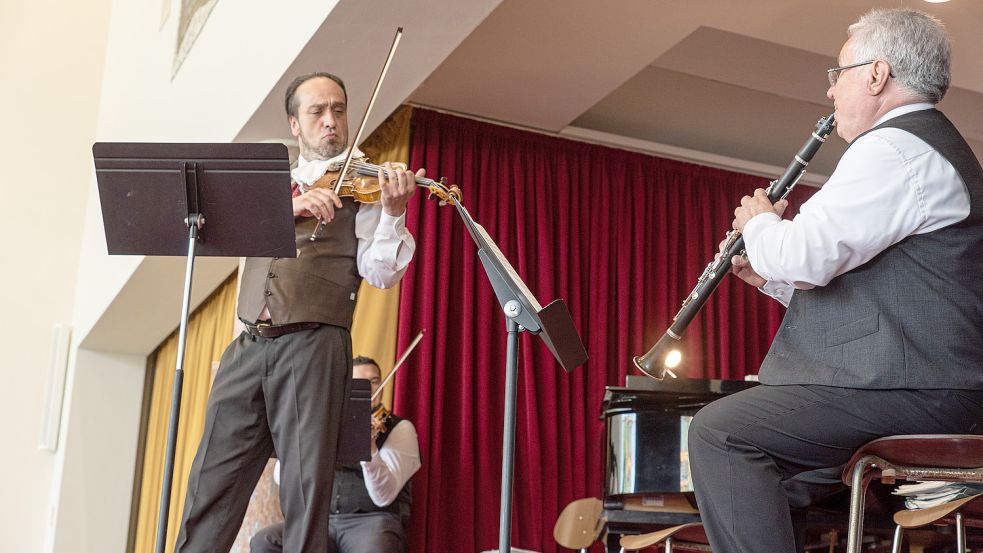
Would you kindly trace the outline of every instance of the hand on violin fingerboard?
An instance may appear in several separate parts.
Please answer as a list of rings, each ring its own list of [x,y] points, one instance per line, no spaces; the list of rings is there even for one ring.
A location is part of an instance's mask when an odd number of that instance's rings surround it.
[[[321,188],[315,188],[293,198],[293,213],[295,217],[315,217],[326,222],[330,222],[333,218],[335,209],[341,209],[343,204],[341,200],[333,190]]]
[[[406,170],[405,166],[401,164],[394,164],[387,162],[380,169],[378,175],[381,188],[381,203],[386,214],[396,218],[404,213],[408,202],[417,189],[416,178],[425,176],[425,169],[418,170],[415,175],[411,172]]]

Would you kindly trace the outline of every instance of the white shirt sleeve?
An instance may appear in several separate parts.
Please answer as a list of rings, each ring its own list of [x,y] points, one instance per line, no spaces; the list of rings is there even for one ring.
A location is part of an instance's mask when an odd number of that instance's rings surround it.
[[[383,507],[392,503],[404,486],[421,466],[418,438],[413,423],[403,419],[391,430],[391,434],[370,461],[361,462],[365,484],[371,499],[378,506]]]
[[[783,306],[787,307],[794,291],[794,287],[786,283],[774,281],[768,281],[759,288],[760,291],[780,302]]]
[[[375,204],[361,204],[355,220],[355,232],[358,242],[356,259],[359,273],[369,284],[378,288],[390,288],[399,282],[406,270],[415,250],[415,241],[405,225],[405,212],[398,217],[391,217],[384,212],[380,202]]]
[[[761,289],[773,296],[783,288],[807,289],[828,284],[832,279],[862,265],[890,246],[910,235],[929,232],[962,221],[969,213],[969,196],[965,185],[950,163],[940,154],[914,135],[896,128],[883,128],[865,135],[849,148],[822,189],[804,204],[795,218],[786,221],[771,213],[758,214],[748,222],[744,230],[747,255],[753,269],[770,283]]]

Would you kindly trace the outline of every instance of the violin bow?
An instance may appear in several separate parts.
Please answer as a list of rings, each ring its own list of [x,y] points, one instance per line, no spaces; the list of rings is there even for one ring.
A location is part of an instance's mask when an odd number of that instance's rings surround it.
[[[398,27],[381,72],[377,80],[365,112],[360,123],[351,147],[349,148],[334,188],[335,193],[338,193],[351,164],[355,147],[359,143],[367,121],[380,91],[382,83],[389,68],[401,38],[403,31],[403,27]],[[313,241],[318,238],[324,227],[325,223],[321,220],[309,239]]]
[[[402,364],[407,358],[422,338],[426,330],[422,329],[416,336],[397,361],[390,372],[382,382],[375,393],[371,396],[370,400],[375,400],[395,374]]]

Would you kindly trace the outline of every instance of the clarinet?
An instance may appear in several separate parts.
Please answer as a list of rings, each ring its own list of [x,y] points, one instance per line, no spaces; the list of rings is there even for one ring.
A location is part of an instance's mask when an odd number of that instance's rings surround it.
[[[683,302],[670,327],[652,348],[642,356],[633,357],[634,366],[646,375],[661,381],[667,371],[674,379],[675,375],[671,370],[680,360],[680,353],[674,348],[693,319],[720,284],[731,268],[733,255],[745,255],[744,239],[740,232],[733,230],[727,233],[722,254],[707,265],[694,288]],[[818,121],[815,130],[798,152],[780,178],[771,182],[767,190],[769,200],[773,203],[785,198],[792,190],[806,172],[805,168],[831,132],[835,125],[834,114],[830,115]]]

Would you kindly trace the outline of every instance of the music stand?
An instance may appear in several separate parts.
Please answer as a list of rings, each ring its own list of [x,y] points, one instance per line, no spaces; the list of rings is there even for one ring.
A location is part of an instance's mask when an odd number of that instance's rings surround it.
[[[586,361],[588,357],[568,309],[562,299],[556,299],[543,308],[484,228],[474,220],[460,201],[454,201],[455,206],[477,247],[480,260],[506,317],[507,334],[506,379],[502,469],[502,483],[500,516],[499,553],[511,553],[510,540],[516,416],[515,408],[517,388],[518,352],[518,332],[527,331],[540,336],[563,369],[569,372]]]
[[[161,495],[156,551],[162,553],[165,546],[178,421],[183,380],[183,365],[195,255],[242,257],[296,257],[289,162],[284,144],[174,144],[96,142],[92,148],[109,255],[187,255],[187,263]]]

